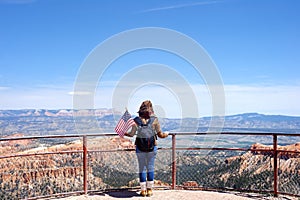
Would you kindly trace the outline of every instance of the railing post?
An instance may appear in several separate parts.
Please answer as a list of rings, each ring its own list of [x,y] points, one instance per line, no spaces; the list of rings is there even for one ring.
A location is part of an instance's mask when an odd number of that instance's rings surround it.
[[[278,156],[277,145],[277,135],[275,134],[273,134],[273,151],[274,159],[273,157],[274,161],[274,196],[277,197],[278,197],[278,164],[277,160]]]
[[[172,189],[176,189],[176,172],[177,174],[176,169],[176,136],[175,132],[172,136]]]
[[[83,136],[83,184],[84,194],[87,194],[88,185],[87,184],[87,172],[88,174],[87,169],[88,171],[87,167],[88,169],[87,164],[88,161],[87,156],[87,136]]]

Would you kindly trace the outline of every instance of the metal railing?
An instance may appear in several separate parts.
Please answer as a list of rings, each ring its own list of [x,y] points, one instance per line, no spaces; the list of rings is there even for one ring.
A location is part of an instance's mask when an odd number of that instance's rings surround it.
[[[283,173],[279,165],[281,160],[285,161],[286,158],[280,159],[279,154],[287,153],[299,155],[300,151],[278,149],[278,137],[285,137],[290,138],[299,137],[300,134],[266,133],[239,133],[233,132],[211,133],[198,132],[196,133],[170,133],[171,139],[171,146],[168,144],[160,148],[158,158],[160,167],[156,172],[162,180],[162,186],[173,189],[186,188],[213,190],[228,190],[245,191],[265,193],[270,193],[277,197],[279,194],[295,196],[300,196],[299,192],[300,183],[298,178],[300,173],[300,166],[292,166],[296,169],[296,177],[290,178],[284,177],[284,180],[291,179],[295,182],[293,191],[283,191],[278,187],[285,184],[279,181],[279,177]],[[81,141],[77,148],[73,149],[62,150],[57,147],[58,151],[49,151],[47,147],[42,150],[28,151],[31,147],[22,152],[11,152],[0,155],[0,159],[3,166],[0,175],[0,197],[6,199],[14,195],[19,199],[27,198],[30,199],[76,193],[82,193],[86,194],[91,191],[96,191],[114,188],[133,188],[138,185],[135,169],[136,162],[134,148],[117,148],[119,147],[106,148],[105,145],[97,148],[97,143],[93,144],[96,138],[112,138],[118,135],[112,133],[100,134],[69,135],[35,136],[15,138],[0,138],[0,142],[2,146],[9,145],[4,142],[9,142],[27,140],[58,140],[67,139],[69,140],[80,139]],[[218,136],[225,137],[230,136],[234,137],[238,136],[243,137],[250,136],[254,137],[254,141],[262,137],[272,137],[271,149],[255,149],[248,147],[228,147],[216,146],[201,146],[200,143],[196,142],[187,147],[185,142],[181,142],[180,138],[193,137],[202,138],[201,142],[211,143],[202,139],[205,137]],[[258,166],[255,170],[258,175],[263,174],[263,169],[268,172],[259,180],[262,188],[254,189],[253,183],[258,180],[251,181],[249,186],[243,186],[239,187],[239,183],[230,183],[234,181],[230,175],[235,174],[240,183],[245,178],[242,171],[236,168],[235,162],[242,163],[239,160],[227,161],[231,158],[238,155],[244,155],[248,152],[262,152],[263,161],[257,160],[269,164],[269,168],[265,170],[264,165]],[[11,163],[12,159],[21,159],[26,158],[23,165],[18,166],[8,167]],[[222,176],[220,179],[216,178],[220,182],[214,183],[206,177],[218,176]],[[288,174],[285,172],[284,176],[293,176],[295,173],[287,170]],[[125,185],[120,181],[120,177],[124,177],[124,184],[131,180],[130,184]],[[197,185],[184,185],[190,181],[194,181]],[[232,165],[224,164],[232,161]],[[44,188],[42,192],[36,189]],[[39,183],[31,180],[40,180]],[[51,159],[56,161],[51,164]],[[252,167],[249,162],[247,167]],[[232,152],[227,156],[226,152]],[[17,165],[18,161],[12,164]],[[68,187],[74,190],[65,189]],[[64,169],[59,171],[59,167]],[[35,166],[33,161],[37,162]],[[206,166],[205,162],[210,164]],[[63,183],[62,187],[59,181]],[[296,156],[299,160],[300,156]],[[56,163],[60,163],[58,167]],[[126,160],[129,162],[122,162]]]

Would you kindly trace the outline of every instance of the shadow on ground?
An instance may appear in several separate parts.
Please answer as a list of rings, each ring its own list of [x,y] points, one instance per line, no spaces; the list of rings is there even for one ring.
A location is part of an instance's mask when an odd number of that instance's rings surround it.
[[[140,196],[136,191],[127,191],[125,190],[121,192],[119,191],[103,192],[106,194],[114,198],[130,198]]]

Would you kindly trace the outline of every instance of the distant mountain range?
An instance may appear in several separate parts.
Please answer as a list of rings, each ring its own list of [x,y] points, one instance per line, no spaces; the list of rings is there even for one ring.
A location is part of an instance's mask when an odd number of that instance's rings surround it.
[[[120,114],[112,109],[108,109],[102,108],[104,109],[88,109],[84,110],[64,109],[53,110],[43,109],[31,109],[11,110],[0,110],[0,117],[33,117],[37,116],[44,117],[60,117],[87,116],[100,116],[100,117],[114,113]]]
[[[225,123],[224,128],[230,128],[251,129],[262,129],[262,131],[266,131],[266,129],[268,129],[272,131],[281,132],[286,132],[290,133],[299,131],[300,129],[300,117],[291,116],[277,115],[267,115],[255,113],[246,113],[244,114],[240,114],[236,115],[228,116],[225,117]]]
[[[21,133],[25,135],[40,135],[63,134],[74,134],[93,133],[114,132],[114,128],[122,113],[109,109],[104,108],[102,109],[98,109],[78,110],[68,109],[50,110],[42,109],[4,110],[0,110],[0,136],[9,135],[17,133]],[[245,113],[235,115],[225,116],[225,121],[223,131],[247,132],[251,131],[260,132],[272,132],[295,133],[300,133],[300,117],[277,115],[267,115],[256,113]],[[195,131],[203,132],[207,131],[211,121],[211,117],[203,117],[198,119],[194,118],[174,119],[166,118],[160,119],[162,129],[166,131],[178,131],[182,132]]]

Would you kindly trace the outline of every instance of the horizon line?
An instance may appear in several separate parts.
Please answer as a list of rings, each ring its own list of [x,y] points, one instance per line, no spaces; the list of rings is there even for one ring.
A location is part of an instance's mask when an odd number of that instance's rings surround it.
[[[300,117],[300,115],[282,114],[277,114],[258,112],[239,112],[237,113],[230,113],[223,115],[225,116],[219,115],[212,116],[210,115],[205,115],[197,117],[163,117],[161,118],[170,119],[179,119],[196,118],[215,117],[224,117],[240,115],[251,115],[249,114],[256,115],[275,116],[297,117]],[[10,108],[6,109],[0,108],[0,111],[12,111],[31,110],[40,111],[38,110],[45,111],[52,111],[67,110],[74,111],[74,110],[78,111],[89,110],[87,111],[94,110],[113,110],[115,109],[113,108],[87,108],[83,109],[67,108]],[[123,113],[120,111],[114,110],[119,113]]]

